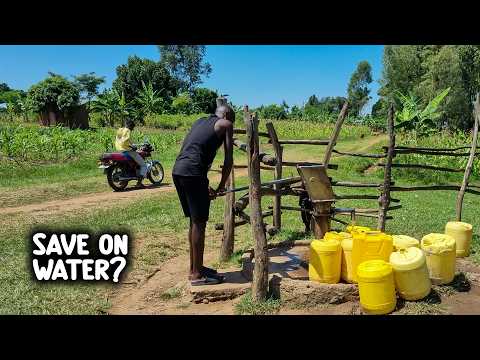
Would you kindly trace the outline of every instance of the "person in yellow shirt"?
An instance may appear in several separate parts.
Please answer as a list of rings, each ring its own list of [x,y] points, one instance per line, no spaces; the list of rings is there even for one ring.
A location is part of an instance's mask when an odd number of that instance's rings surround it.
[[[131,131],[133,131],[135,127],[135,123],[129,119],[125,123],[125,127],[118,129],[116,136],[115,146],[117,151],[125,153],[129,156],[138,164],[140,168],[137,174],[139,177],[137,184],[138,187],[143,187],[142,182],[146,175],[147,169],[144,159],[136,152],[136,146],[132,143],[131,138]]]

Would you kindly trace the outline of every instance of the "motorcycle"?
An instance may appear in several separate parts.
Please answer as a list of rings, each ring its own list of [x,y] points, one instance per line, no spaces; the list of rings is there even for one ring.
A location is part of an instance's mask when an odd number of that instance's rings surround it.
[[[124,152],[112,152],[110,153],[104,153],[100,158],[98,164],[100,169],[103,169],[106,175],[109,186],[115,191],[124,191],[130,181],[141,179],[136,175],[139,168],[138,164]],[[164,170],[162,164],[157,160],[150,159],[145,161],[147,168],[146,178],[154,185],[160,185],[164,178]],[[144,160],[152,155],[151,154],[154,150],[152,145],[145,141],[138,149],[134,148]]]

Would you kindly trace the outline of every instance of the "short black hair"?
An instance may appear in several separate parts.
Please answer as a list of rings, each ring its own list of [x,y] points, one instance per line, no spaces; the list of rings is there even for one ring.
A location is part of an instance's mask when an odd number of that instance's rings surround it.
[[[128,119],[126,120],[125,121],[125,126],[130,129],[133,129],[135,126],[135,122],[133,120],[129,119]]]
[[[220,117],[223,117],[232,122],[236,121],[235,120],[235,112],[231,106],[227,104],[224,104],[217,107],[216,110],[215,114]]]

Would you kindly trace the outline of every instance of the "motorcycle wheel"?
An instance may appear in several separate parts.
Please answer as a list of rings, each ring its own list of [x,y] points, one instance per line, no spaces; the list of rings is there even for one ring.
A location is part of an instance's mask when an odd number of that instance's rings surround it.
[[[115,178],[123,173],[123,171],[122,167],[117,164],[118,165],[113,165],[107,169],[107,180],[110,187],[115,191],[123,191],[126,187],[128,185],[128,181],[116,181],[114,180]]]
[[[154,162],[152,165],[150,170],[148,174],[148,178],[150,182],[154,185],[158,185],[163,181],[164,177],[164,171],[163,166],[159,163],[161,162]]]

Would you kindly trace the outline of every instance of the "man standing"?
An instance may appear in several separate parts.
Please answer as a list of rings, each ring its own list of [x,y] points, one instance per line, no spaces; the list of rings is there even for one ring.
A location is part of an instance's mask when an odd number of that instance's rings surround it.
[[[146,175],[147,169],[146,164],[144,160],[136,151],[136,145],[132,143],[131,138],[131,131],[133,131],[135,127],[133,120],[127,119],[125,122],[125,127],[118,129],[116,136],[115,146],[117,151],[120,151],[125,153],[130,157],[137,163],[139,167],[139,171],[137,173],[138,178],[137,187],[144,187],[142,182]]]
[[[225,185],[233,164],[233,124],[235,120],[235,113],[229,105],[222,105],[216,108],[215,115],[200,119],[195,122],[185,139],[172,171],[173,179],[185,216],[190,218],[189,238],[190,252],[190,280],[192,285],[203,285],[218,284],[224,280],[223,276],[219,275],[216,271],[203,265],[205,229],[209,216],[210,201],[216,197],[217,193],[225,191]],[[224,143],[224,162],[221,179],[216,191],[210,187],[207,175],[218,149]]]

